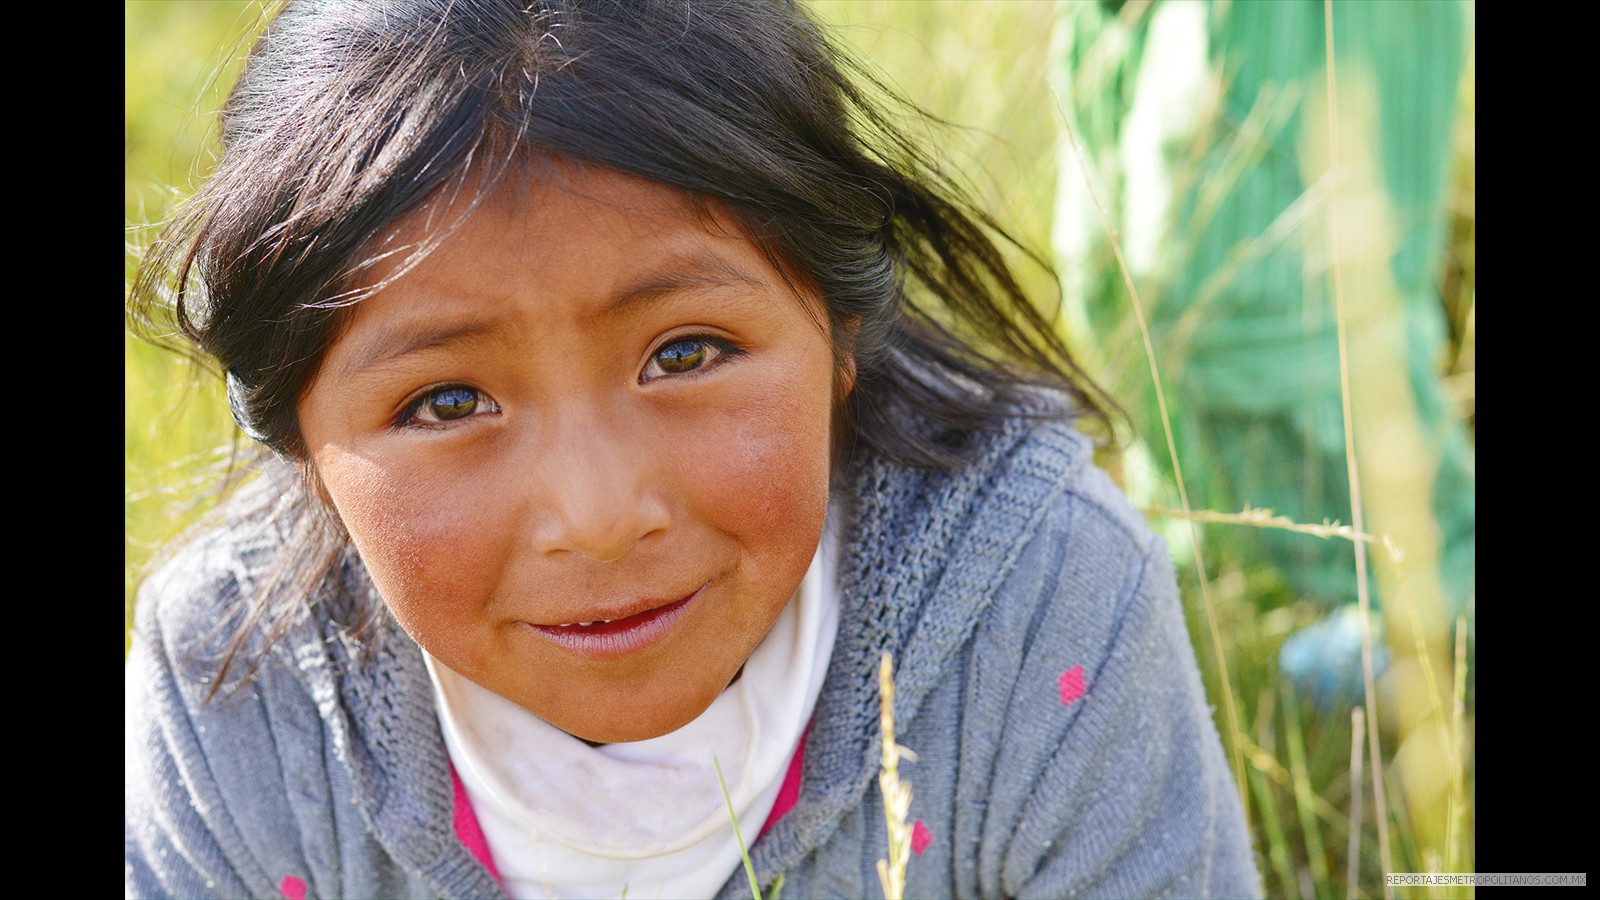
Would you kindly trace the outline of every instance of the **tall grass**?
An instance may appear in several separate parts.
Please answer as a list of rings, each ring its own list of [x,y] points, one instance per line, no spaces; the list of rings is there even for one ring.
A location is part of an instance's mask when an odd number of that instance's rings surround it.
[[[1166,453],[1164,434],[1148,434],[1125,455],[1102,458],[1107,469],[1152,502],[1154,522],[1181,522],[1173,551],[1194,563],[1179,572],[1207,692],[1221,712],[1217,723],[1235,765],[1267,894],[1286,897],[1378,897],[1384,871],[1472,871],[1474,858],[1473,657],[1465,623],[1441,615],[1430,579],[1430,544],[1406,422],[1416,420],[1393,394],[1381,347],[1351,364],[1348,395],[1355,442],[1349,454],[1367,488],[1364,521],[1332,508],[1323,521],[1290,522],[1263,510],[1184,509],[1160,490],[1143,491],[1141,454]],[[811,6],[897,88],[957,128],[928,127],[925,136],[992,212],[1029,246],[1051,247],[1055,197],[1062,179],[1093,180],[1106,161],[1093,159],[1089,175],[1059,163],[1070,151],[1048,80],[1059,10],[1054,3],[872,2],[865,0],[813,0]],[[259,4],[248,2],[127,3],[126,215],[132,264],[139,241],[206,169],[218,92],[233,76],[216,61],[245,34]],[[1278,651],[1286,636],[1323,616],[1324,607],[1295,595],[1282,573],[1261,561],[1211,553],[1208,535],[1243,528],[1274,528],[1305,542],[1350,541],[1368,545],[1384,603],[1385,635],[1394,665],[1375,689],[1373,709],[1316,706],[1278,676]],[[217,386],[165,355],[129,339],[126,348],[126,605],[149,554],[189,522],[235,438]],[[1463,89],[1452,204],[1452,242],[1440,283],[1452,336],[1443,375],[1458,413],[1471,425],[1475,412],[1475,175],[1472,62]],[[1360,171],[1362,88],[1340,80],[1337,101],[1322,104],[1323,145],[1348,171]],[[1111,346],[1084,333],[1067,296],[1061,322],[1085,359],[1105,368],[1107,383],[1164,361],[1139,349],[1139,338]],[[1343,296],[1350,319],[1381,314],[1370,306],[1390,302],[1379,269],[1348,248],[1340,253]],[[1325,237],[1378,229],[1349,199],[1351,184],[1339,185],[1342,221],[1334,232],[1320,193],[1283,217],[1278,228],[1323,228]],[[1024,277],[1040,297],[1054,297],[1057,285],[1043,272],[1024,266]],[[1281,100],[1264,102],[1252,120],[1264,131],[1282,114]],[[1451,888],[1422,896],[1470,895],[1471,889]],[[1144,15],[1144,5],[1132,1],[1122,13]]]

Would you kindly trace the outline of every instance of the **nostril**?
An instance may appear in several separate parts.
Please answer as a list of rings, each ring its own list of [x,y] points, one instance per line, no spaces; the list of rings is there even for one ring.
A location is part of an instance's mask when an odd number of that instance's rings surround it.
[[[614,563],[624,560],[642,543],[666,531],[665,526],[654,517],[641,511],[622,517],[567,518],[552,510],[543,517],[535,533],[535,542],[540,552],[550,556],[569,555],[604,564]]]
[[[613,431],[597,426],[565,429],[586,435],[588,440],[568,440],[541,451],[540,460],[528,499],[534,538],[540,551],[551,556],[566,553],[599,563],[619,562],[630,555],[640,543],[668,529],[671,505],[663,492],[665,486],[653,464],[637,458],[642,452],[633,440],[600,441]]]

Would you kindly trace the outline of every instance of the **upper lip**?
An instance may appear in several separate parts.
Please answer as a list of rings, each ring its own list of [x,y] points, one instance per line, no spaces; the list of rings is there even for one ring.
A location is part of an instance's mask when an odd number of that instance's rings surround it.
[[[534,623],[538,625],[553,626],[614,621],[652,611],[684,600],[696,593],[709,582],[705,582],[683,593],[668,597],[639,598],[629,601],[591,607],[584,611],[575,613],[566,618],[553,618],[547,621]]]

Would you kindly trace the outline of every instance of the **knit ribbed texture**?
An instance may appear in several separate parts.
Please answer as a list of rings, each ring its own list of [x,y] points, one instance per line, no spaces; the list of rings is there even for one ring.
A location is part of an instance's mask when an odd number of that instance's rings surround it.
[[[1165,551],[1090,459],[1092,447],[1066,425],[1016,422],[979,438],[975,462],[955,474],[911,470],[874,458],[859,458],[846,474],[841,627],[807,746],[796,805],[750,848],[757,879],[766,891],[782,873],[784,897],[866,897],[879,893],[874,863],[887,852],[883,813],[875,781],[879,759],[876,665],[885,648],[896,654],[896,731],[920,759],[902,767],[926,844],[910,864],[906,896],[1241,896],[1261,893],[1237,799],[1204,698]],[[201,705],[197,671],[172,662],[238,592],[236,555],[214,549],[182,556],[142,593],[138,642],[128,664],[127,890],[134,896],[278,896],[285,876],[304,880],[307,896],[502,896],[493,878],[453,834],[450,774],[420,653],[390,620],[379,652],[364,657],[315,613],[276,648],[258,683],[228,701]],[[1063,704],[1060,679],[1080,665],[1083,695]],[[743,870],[731,872],[719,896],[749,896]]]

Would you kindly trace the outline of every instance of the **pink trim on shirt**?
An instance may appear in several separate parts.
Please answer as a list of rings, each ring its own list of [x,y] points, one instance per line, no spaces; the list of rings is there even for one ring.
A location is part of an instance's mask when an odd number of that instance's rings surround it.
[[[809,722],[802,734],[795,753],[791,760],[772,811],[758,834],[758,839],[762,836],[784,815],[794,806],[798,798],[801,784],[804,751],[810,726]]]
[[[485,836],[473,809],[463,783],[452,764],[451,769],[453,789],[453,822],[455,833],[470,852],[481,862],[500,885],[504,889],[504,884],[494,862]]]

